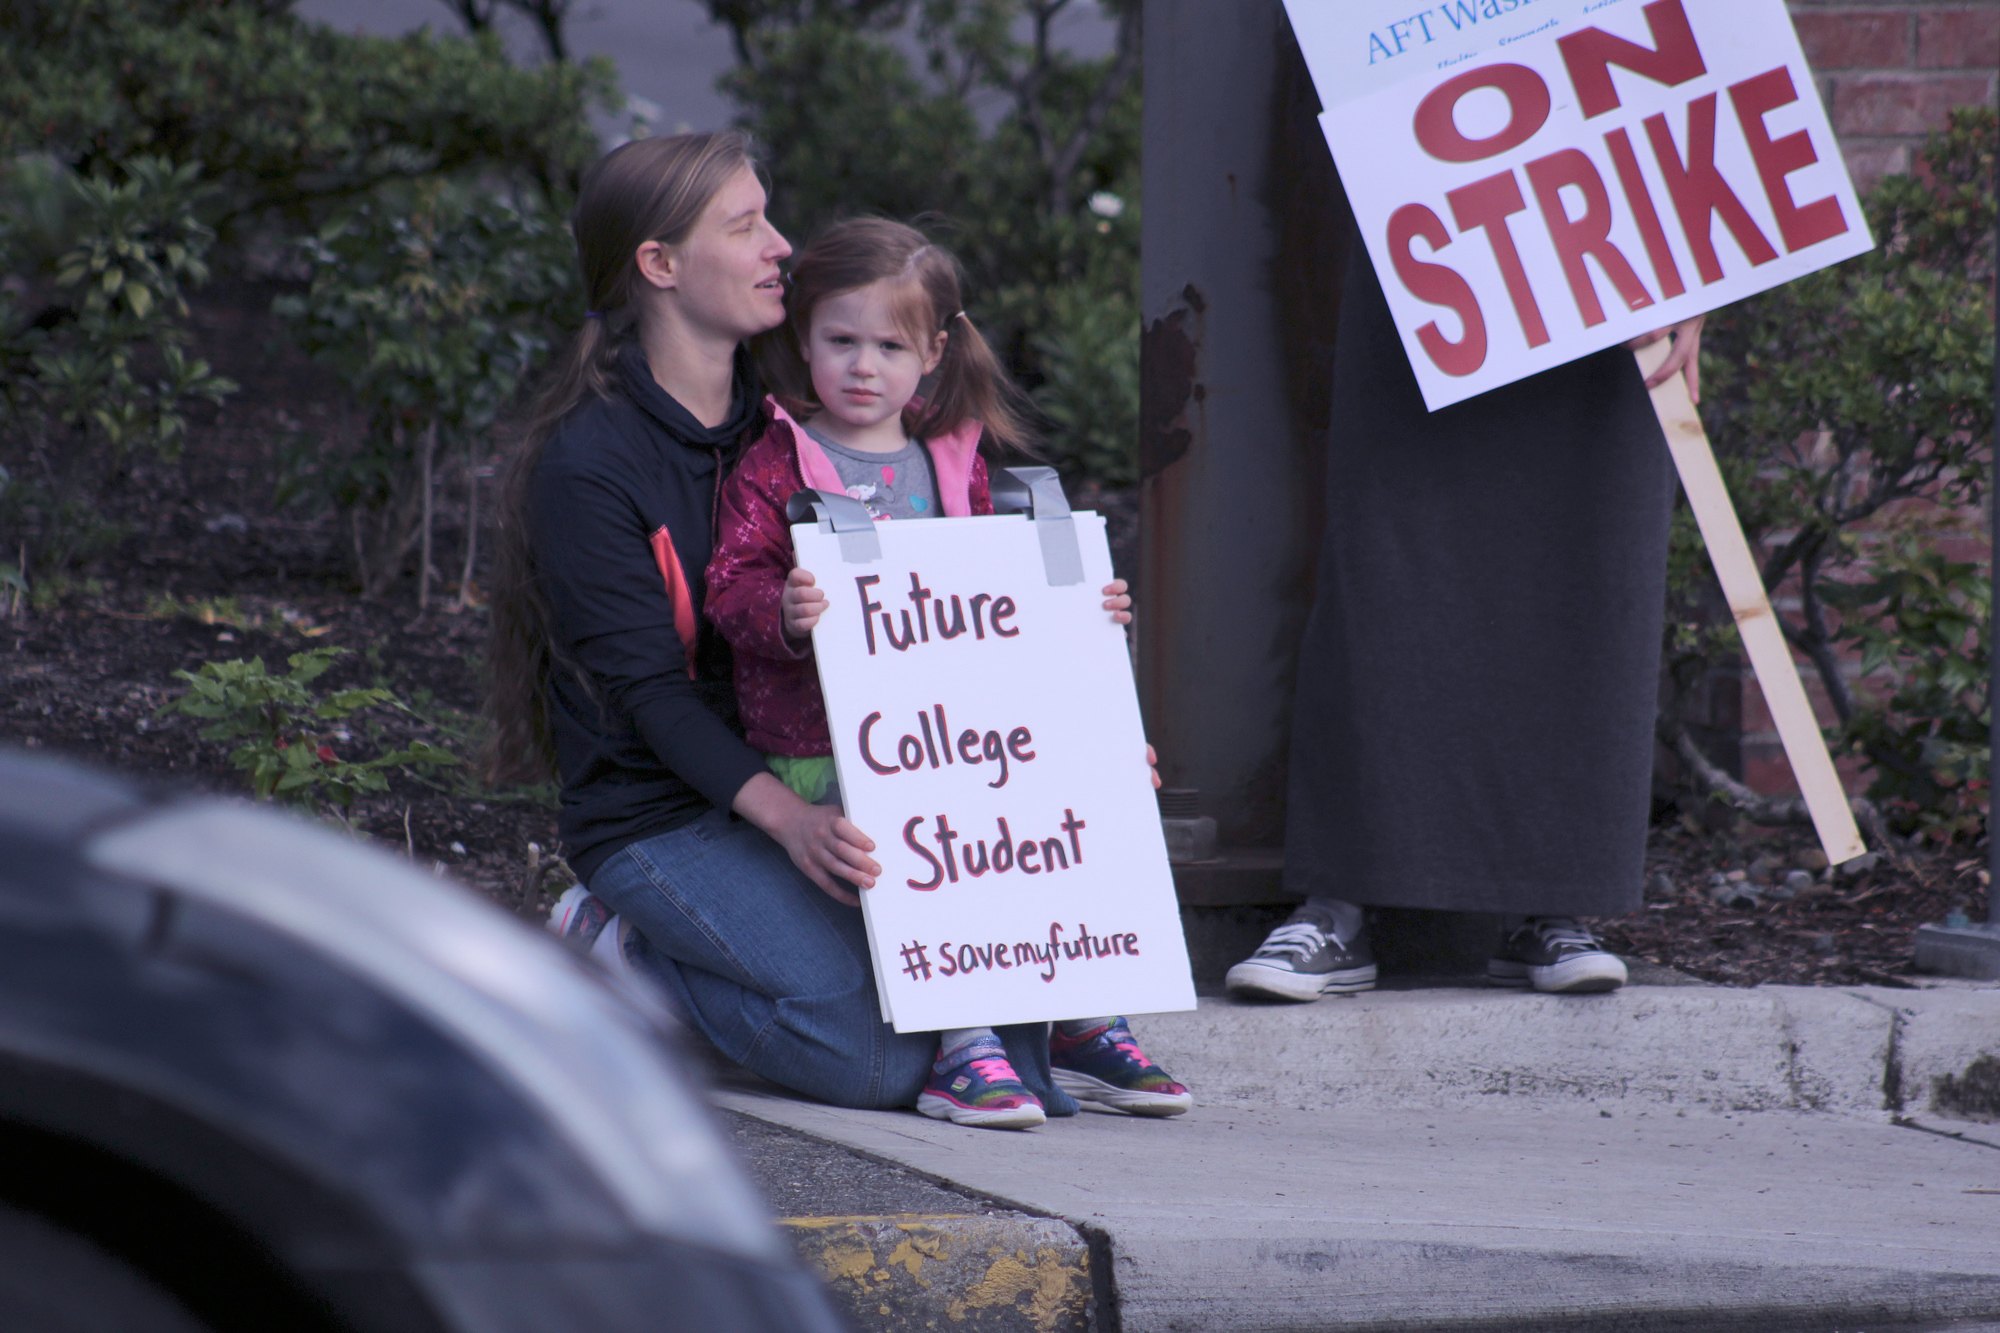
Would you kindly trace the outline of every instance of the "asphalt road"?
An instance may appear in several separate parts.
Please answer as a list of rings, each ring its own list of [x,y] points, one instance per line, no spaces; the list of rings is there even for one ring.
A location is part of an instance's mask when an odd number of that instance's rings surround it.
[[[800,1218],[863,1215],[875,1216],[1006,1213],[1010,1211],[976,1194],[935,1182],[915,1171],[799,1131],[722,1109],[718,1113],[752,1180],[777,1218]]]

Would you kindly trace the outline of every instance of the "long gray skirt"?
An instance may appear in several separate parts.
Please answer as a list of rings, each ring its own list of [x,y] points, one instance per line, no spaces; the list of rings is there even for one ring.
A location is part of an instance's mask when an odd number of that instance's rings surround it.
[[[1663,437],[1629,350],[1614,349],[1428,414],[1360,245],[1351,248],[1334,369],[1326,525],[1316,598],[1302,645],[1290,753],[1286,871],[1287,889],[1372,905],[1521,914],[1616,915],[1639,907],[1649,806],[1669,518],[1675,483]]]

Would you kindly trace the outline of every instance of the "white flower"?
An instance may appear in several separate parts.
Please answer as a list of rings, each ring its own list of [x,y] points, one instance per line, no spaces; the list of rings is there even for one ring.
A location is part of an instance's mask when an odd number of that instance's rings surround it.
[[[1125,205],[1121,197],[1109,191],[1097,191],[1090,196],[1087,204],[1088,210],[1102,218],[1114,219],[1122,215]]]

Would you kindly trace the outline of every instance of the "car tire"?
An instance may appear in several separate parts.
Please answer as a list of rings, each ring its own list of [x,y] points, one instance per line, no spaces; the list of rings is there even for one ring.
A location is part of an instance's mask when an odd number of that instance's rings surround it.
[[[83,1237],[37,1216],[0,1204],[0,1328],[25,1333],[207,1333],[207,1326],[194,1318],[169,1294],[133,1268]]]

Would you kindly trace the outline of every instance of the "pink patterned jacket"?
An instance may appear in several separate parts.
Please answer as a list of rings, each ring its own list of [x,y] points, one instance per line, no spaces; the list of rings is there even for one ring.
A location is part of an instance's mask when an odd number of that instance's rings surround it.
[[[714,551],[707,572],[706,615],[733,648],[735,692],[748,743],[762,752],[793,757],[830,755],[830,734],[809,644],[795,648],[784,636],[779,598],[794,562],[784,507],[791,496],[804,488],[843,493],[845,488],[826,453],[781,406],[770,400],[771,426],[746,451],[722,486]],[[987,466],[976,450],[982,429],[972,421],[925,443],[938,485],[944,517],[992,514]],[[827,571],[817,571],[825,587]]]

